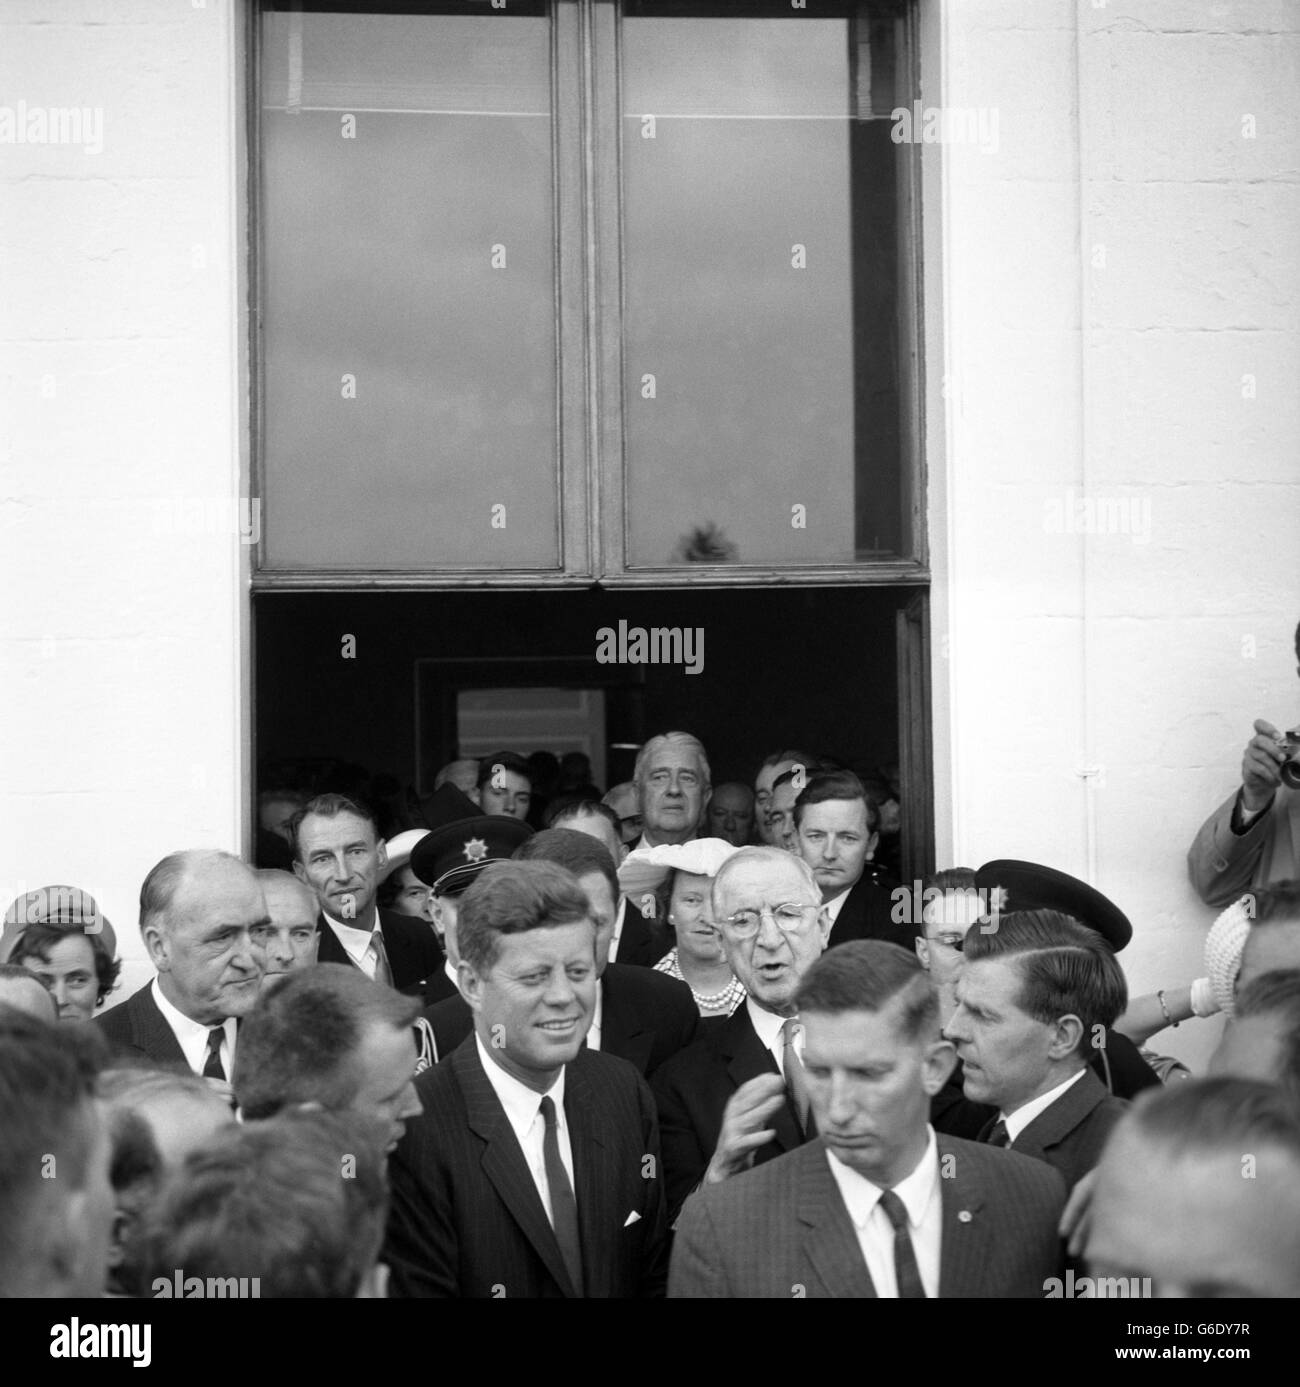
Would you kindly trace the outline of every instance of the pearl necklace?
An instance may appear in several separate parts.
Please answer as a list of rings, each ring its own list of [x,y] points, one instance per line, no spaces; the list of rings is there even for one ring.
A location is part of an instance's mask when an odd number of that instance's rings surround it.
[[[674,949],[670,967],[665,971],[678,980],[685,982],[690,989],[693,997],[700,1010],[719,1010],[726,1006],[730,1008],[747,994],[739,979],[733,976],[726,986],[720,991],[714,994],[703,994],[695,990],[685,978],[682,972],[677,951]]]

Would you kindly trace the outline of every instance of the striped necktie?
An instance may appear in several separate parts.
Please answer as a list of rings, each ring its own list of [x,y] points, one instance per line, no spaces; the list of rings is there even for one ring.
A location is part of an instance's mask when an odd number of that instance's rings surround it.
[[[545,1124],[543,1156],[552,1212],[552,1224],[565,1266],[576,1295],[583,1296],[583,1273],[575,1195],[559,1151],[556,1108],[550,1095],[542,1097],[540,1108]]]

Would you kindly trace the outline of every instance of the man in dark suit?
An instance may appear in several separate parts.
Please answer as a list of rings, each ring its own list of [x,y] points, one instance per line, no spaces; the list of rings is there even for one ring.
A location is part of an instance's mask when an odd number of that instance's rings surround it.
[[[891,881],[877,872],[872,861],[879,842],[879,811],[855,773],[840,770],[813,774],[797,797],[793,810],[797,851],[813,870],[829,913],[831,930],[828,947],[834,947],[850,939],[879,938],[912,949],[917,930],[904,911],[895,911]]]
[[[631,1297],[662,1294],[666,1272],[666,1236],[655,1107],[643,1080],[628,1063],[582,1045],[596,999],[595,931],[585,896],[569,873],[548,861],[494,863],[463,896],[458,924],[463,988],[474,1014],[475,1031],[447,1060],[421,1075],[415,1085],[423,1108],[390,1160],[392,1203],[384,1260],[391,1269],[393,1294],[410,1297]]]
[[[1070,1188],[1097,1163],[1108,1135],[1128,1105],[1110,1094],[1088,1065],[1093,1045],[1124,1009],[1128,998],[1125,980],[1110,946],[1097,932],[1054,910],[1030,910],[1001,915],[995,931],[976,923],[966,935],[963,966],[956,988],[957,1007],[944,1029],[963,1064],[965,1097],[999,1108],[997,1116],[981,1133],[981,1140],[1031,1155],[1057,1168]]]
[[[713,883],[714,913],[732,971],[747,989],[746,1003],[724,1021],[709,1026],[697,1041],[657,1070],[653,1085],[660,1118],[670,1218],[699,1182],[716,1183],[800,1145],[809,1135],[798,1054],[803,1042],[794,1000],[803,975],[825,948],[828,926],[813,873],[803,860],[776,847],[742,848],[724,863]]]
[[[929,1103],[953,1064],[952,1047],[941,1038],[937,999],[915,957],[882,941],[854,941],[827,953],[808,970],[796,998],[805,1033],[804,1074],[819,1136],[804,1146],[718,1187],[707,1187],[688,1201],[678,1225],[670,1279],[671,1297],[1040,1297],[1062,1265],[1057,1225],[1066,1194],[1060,1176],[1037,1162],[954,1138],[937,1137],[928,1122]]]
[[[352,964],[373,980],[403,989],[415,986],[442,965],[442,952],[429,924],[378,908],[376,900],[381,871],[386,863],[386,850],[370,810],[341,795],[317,795],[292,821],[295,873],[315,891],[320,909],[318,962]]]
[[[238,1022],[257,1002],[263,971],[262,938],[272,927],[261,887],[252,870],[232,855],[213,850],[193,850],[174,853],[157,864],[143,881],[140,900],[140,931],[158,975],[124,1002],[94,1019],[117,1053],[164,1063],[179,1063],[204,1076],[227,1083],[232,1073]]]
[[[671,1055],[690,1045],[699,1031],[699,1013],[686,985],[650,969],[607,963],[615,916],[618,882],[612,858],[601,841],[589,834],[564,828],[551,828],[530,837],[515,851],[516,860],[548,860],[572,873],[588,900],[591,916],[596,925],[597,1001],[586,1044],[629,1061],[647,1078]],[[447,1055],[473,1030],[472,1011],[459,994],[428,1009],[426,1016],[434,1032],[439,1057]]]

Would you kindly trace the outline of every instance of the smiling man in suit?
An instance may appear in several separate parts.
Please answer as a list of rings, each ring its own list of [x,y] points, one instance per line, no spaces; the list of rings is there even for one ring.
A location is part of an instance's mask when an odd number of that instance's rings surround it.
[[[515,861],[550,861],[571,872],[586,897],[596,929],[596,969],[598,977],[594,1009],[586,1040],[587,1046],[627,1060],[648,1077],[667,1059],[694,1041],[699,1028],[699,1013],[686,985],[649,969],[607,962],[615,922],[618,882],[613,859],[603,844],[592,836],[566,828],[545,829],[525,841],[515,850]],[[439,1056],[448,1055],[473,1029],[473,1013],[462,995],[432,1005],[424,1014],[433,1028]]]
[[[739,850],[722,865],[713,883],[713,909],[731,970],[747,989],[746,1002],[724,1021],[709,1026],[697,1041],[656,1072],[653,1085],[660,1117],[670,1218],[699,1182],[716,1183],[797,1147],[811,1135],[800,1061],[803,1042],[795,1000],[802,978],[824,949],[829,928],[816,881],[807,863],[780,848],[755,846]]]
[[[1097,1163],[1109,1134],[1129,1105],[1111,1094],[1089,1066],[1093,1046],[1125,1008],[1128,988],[1113,951],[1099,933],[1054,910],[1027,910],[1002,915],[995,931],[974,924],[967,933],[955,996],[958,1004],[944,1031],[963,1063],[965,1097],[1000,1109],[980,1135],[981,1140],[1033,1156],[1057,1168],[1070,1188]]]
[[[140,928],[157,976],[120,1005],[94,1019],[117,1053],[168,1063],[182,1063],[207,1078],[227,1083],[232,1072],[238,1021],[256,1005],[263,974],[262,932],[270,928],[270,919],[261,887],[252,869],[229,854],[214,850],[189,850],[167,856],[152,869],[141,886]]]
[[[597,982],[595,932],[587,898],[570,873],[548,861],[496,863],[484,870],[462,898],[458,923],[462,989],[473,1011],[474,1031],[450,1056],[415,1081],[424,1112],[410,1123],[390,1162],[392,1202],[384,1260],[392,1269],[392,1294],[405,1297],[610,1298],[662,1295],[667,1251],[657,1126],[650,1090],[629,1063],[582,1045],[594,1009]]]
[[[342,795],[318,795],[291,821],[294,849],[294,873],[314,890],[320,910],[318,962],[352,964],[373,980],[401,989],[412,988],[443,965],[442,951],[428,923],[378,908],[376,897],[387,853],[374,819],[367,809]]]
[[[670,1282],[672,1297],[1040,1297],[1062,1263],[1057,1223],[1066,1196],[1060,1176],[1038,1161],[955,1138],[937,1136],[928,1121],[929,1104],[954,1064],[953,1048],[941,1038],[937,998],[915,956],[882,941],[855,941],[828,952],[810,968],[797,993],[798,1012],[806,1033],[803,1063],[818,1139],[723,1185],[706,1187],[688,1201],[677,1227]]]

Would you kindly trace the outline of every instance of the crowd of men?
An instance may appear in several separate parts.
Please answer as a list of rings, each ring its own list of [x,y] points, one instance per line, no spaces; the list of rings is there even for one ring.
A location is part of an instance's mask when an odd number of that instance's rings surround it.
[[[1103,1294],[1300,1295],[1300,884],[1289,830],[1300,810],[1283,740],[1265,723],[1247,749],[1242,786],[1192,845],[1191,876],[1206,900],[1237,912],[1220,933],[1213,978],[1132,999],[1118,957],[1134,928],[1114,902],[1052,866],[1006,860],[939,872],[913,890],[881,864],[882,798],[845,766],[789,748],[765,757],[752,784],[713,786],[705,747],[683,731],[654,736],[640,749],[632,781],[601,794],[581,778],[532,825],[534,766],[507,753],[447,765],[416,826],[383,838],[371,808],[346,794],[263,796],[262,829],[283,841],[288,868],[250,865],[221,850],[176,851],[153,866],[140,888],[139,930],[155,976],[105,1009],[119,972],[115,931],[88,892],[52,885],[13,902],[0,945],[0,1295],[488,1297],[1053,1296],[1067,1283]],[[1196,1078],[1146,1045],[1165,1026],[1220,1010],[1230,1016],[1207,1076]]]

